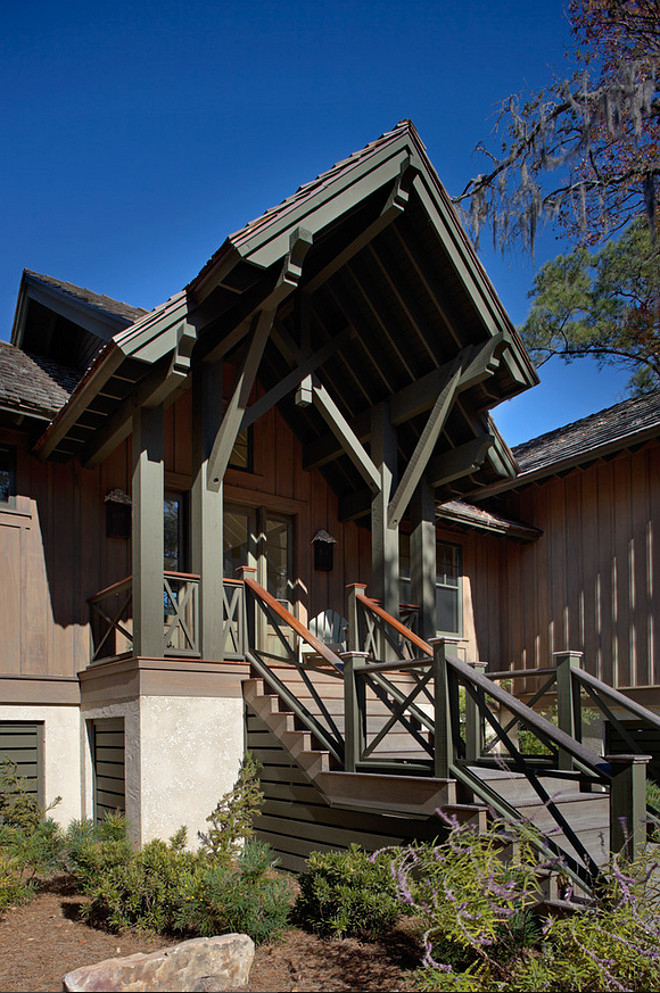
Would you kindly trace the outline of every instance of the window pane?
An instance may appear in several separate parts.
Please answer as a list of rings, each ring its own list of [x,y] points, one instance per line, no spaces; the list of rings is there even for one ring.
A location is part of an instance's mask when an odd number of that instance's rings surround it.
[[[0,503],[9,503],[15,495],[15,461],[13,449],[0,447]]]
[[[461,611],[461,575],[460,546],[438,541],[437,547],[436,606],[436,621],[438,633],[461,635],[462,618]]]
[[[226,578],[234,579],[238,578],[235,570],[241,566],[248,565],[249,541],[249,520],[247,512],[225,510],[223,521],[224,539],[223,573]]]
[[[268,519],[266,523],[266,554],[267,576],[267,589],[276,599],[288,601],[289,591],[289,526],[287,521]]]
[[[181,496],[167,493],[164,500],[164,568],[168,571],[184,571],[184,560],[183,537],[184,533],[183,522],[183,502]]]
[[[252,428],[250,427],[239,433],[234,444],[229,461],[229,467],[240,469],[246,471],[252,471],[252,456],[253,446],[252,442],[253,436]]]
[[[411,576],[410,553],[410,535],[400,532],[399,537],[399,595],[401,603],[411,603]]]

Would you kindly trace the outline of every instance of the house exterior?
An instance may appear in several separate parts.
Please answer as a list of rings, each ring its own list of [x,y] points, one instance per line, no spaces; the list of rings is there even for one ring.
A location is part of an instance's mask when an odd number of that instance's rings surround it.
[[[652,604],[655,422],[611,447],[597,432],[568,465],[563,441],[511,454],[488,410],[536,383],[537,376],[460,223],[411,123],[405,121],[227,239],[186,288],[149,313],[47,276],[24,271],[10,344],[0,344],[0,605],[4,635],[0,648],[0,750],[16,760],[44,802],[63,797],[54,814],[62,821],[124,808],[136,842],[170,834],[185,822],[193,839],[218,799],[232,784],[247,741],[270,732],[245,702],[254,642],[275,666],[282,664],[285,625],[299,647],[325,652],[322,642],[357,650],[353,609],[365,587],[387,617],[414,625],[418,638],[452,637],[467,660],[486,659],[496,668],[544,665],[555,650],[584,647],[587,665],[626,686],[650,687],[654,682]],[[417,828],[411,819],[410,783],[381,783],[382,796],[345,777],[336,806],[354,809],[354,831],[383,839],[382,811],[406,815],[390,834],[433,831],[434,792],[419,802]],[[274,782],[272,804],[292,804],[314,787],[288,758],[292,781]],[[285,805],[263,829],[283,836],[289,814]],[[609,499],[612,528],[601,534]],[[393,650],[383,641],[384,665]]]

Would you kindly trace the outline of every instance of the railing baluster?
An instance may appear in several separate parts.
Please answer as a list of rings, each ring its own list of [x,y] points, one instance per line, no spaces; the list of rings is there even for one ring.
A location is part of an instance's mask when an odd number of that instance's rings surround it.
[[[366,652],[348,652],[341,657],[344,663],[344,711],[345,717],[344,740],[345,748],[344,767],[346,772],[355,772],[357,765],[361,759],[365,748],[366,698],[363,679],[358,679],[354,670],[356,664],[364,663],[368,656]]]

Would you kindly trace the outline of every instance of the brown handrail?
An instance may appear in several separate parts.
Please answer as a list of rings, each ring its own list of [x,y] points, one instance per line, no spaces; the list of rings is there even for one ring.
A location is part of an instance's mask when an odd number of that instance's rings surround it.
[[[341,672],[343,671],[343,664],[340,658],[336,655],[324,644],[319,640],[292,614],[277,600],[253,579],[246,576],[244,580],[247,587],[275,613],[283,620],[319,655],[333,667]]]
[[[189,573],[166,570],[165,569],[164,574],[165,577],[183,579],[187,579],[200,581],[200,574]]]
[[[431,646],[381,607],[376,602],[362,594],[356,592],[356,599],[387,623],[398,633],[410,641],[426,655],[433,655],[433,650]]]
[[[92,603],[105,598],[113,593],[117,593],[126,588],[132,584],[132,574],[116,582],[87,598],[87,602],[91,604]]]

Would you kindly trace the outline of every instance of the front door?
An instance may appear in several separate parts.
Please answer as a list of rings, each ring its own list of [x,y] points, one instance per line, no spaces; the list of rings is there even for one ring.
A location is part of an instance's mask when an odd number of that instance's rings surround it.
[[[223,568],[225,578],[238,578],[237,568],[245,565],[256,568],[256,581],[263,587],[288,610],[293,612],[293,587],[292,554],[293,522],[290,517],[274,513],[265,508],[243,508],[230,505],[225,507],[224,520],[224,547]],[[262,626],[262,633],[266,638],[268,651],[277,656],[282,654],[281,643],[272,626],[268,624]]]

